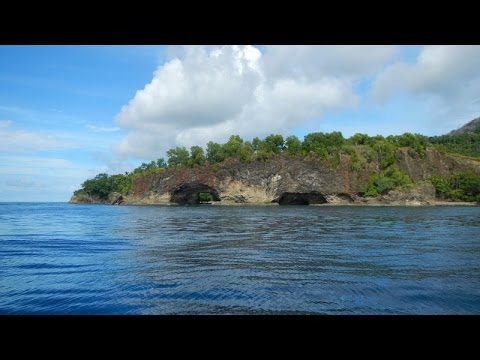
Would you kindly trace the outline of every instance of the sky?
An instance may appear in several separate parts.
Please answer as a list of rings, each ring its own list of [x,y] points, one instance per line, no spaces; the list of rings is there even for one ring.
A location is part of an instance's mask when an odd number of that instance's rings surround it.
[[[331,46],[269,46],[263,45],[215,46],[0,46],[0,202],[17,201],[67,201],[84,180],[103,172],[113,174],[130,171],[144,162],[164,157],[167,149],[177,146],[205,145],[209,141],[224,142],[235,133],[247,140],[272,134],[295,135],[302,139],[307,133],[341,131],[346,138],[356,133],[388,135],[409,132],[431,136],[444,134],[459,127],[480,115],[480,46]]]

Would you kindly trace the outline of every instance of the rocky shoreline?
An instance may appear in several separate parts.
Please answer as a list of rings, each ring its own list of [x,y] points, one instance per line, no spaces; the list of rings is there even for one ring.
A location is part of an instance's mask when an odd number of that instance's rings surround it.
[[[452,202],[442,201],[420,202],[410,201],[386,203],[373,199],[357,203],[341,203],[312,204],[308,206],[325,207],[347,206],[358,207],[366,206],[369,207],[380,207],[403,206],[413,207],[434,206],[480,206],[480,203],[470,202]],[[276,203],[246,203],[224,202],[212,202],[214,203],[202,204],[193,206],[224,206],[228,207],[235,206],[233,207],[244,206],[280,206]],[[115,205],[126,206],[184,206],[184,205],[173,203],[148,203],[140,201],[130,201],[126,203],[115,204]],[[83,202],[70,201],[67,203],[77,205],[112,205],[105,202],[91,202],[89,203]]]
[[[442,154],[434,149],[427,149],[424,158],[414,154],[405,149],[398,149],[396,161],[399,169],[412,180],[413,184],[387,192],[375,197],[361,196],[361,186],[366,183],[372,173],[379,173],[378,164],[373,162],[364,168],[355,169],[349,156],[343,154],[337,167],[333,167],[322,162],[279,155],[266,162],[243,163],[237,159],[229,159],[219,164],[190,167],[178,167],[165,169],[135,177],[127,194],[113,192],[105,199],[84,193],[71,198],[70,203],[93,203],[117,205],[157,205],[198,204],[202,196],[208,195],[212,204],[217,205],[374,205],[426,206],[431,205],[473,205],[477,203],[465,203],[445,201],[436,194],[435,187],[427,180],[432,176],[447,177],[454,173],[470,170],[480,175],[480,162]]]
[[[327,202],[302,204],[312,206],[479,206],[480,203],[470,202],[464,202],[444,201],[435,198],[435,193],[430,184],[423,183],[409,189],[405,189],[401,191],[395,190],[385,195],[378,197],[362,197],[350,194],[348,199],[345,194],[341,197],[335,194],[328,194],[324,196]],[[165,194],[160,195],[152,192],[144,196],[124,195],[117,193],[111,194],[107,200],[103,200],[90,196],[85,196],[79,197],[73,196],[69,202],[71,204],[95,204],[114,205],[137,206],[178,206],[182,203],[171,202],[171,194]],[[216,206],[279,206],[283,205],[276,199],[273,201],[242,201],[243,197],[239,195],[236,199],[231,196],[220,196],[220,201],[211,201],[207,205]],[[292,204],[295,205],[303,205],[301,204]]]

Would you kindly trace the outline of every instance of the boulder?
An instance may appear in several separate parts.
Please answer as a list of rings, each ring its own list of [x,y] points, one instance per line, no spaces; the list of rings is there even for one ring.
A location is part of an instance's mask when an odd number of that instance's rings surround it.
[[[110,194],[109,193],[108,202],[112,205],[119,205],[123,203],[124,201],[122,193],[114,192]]]
[[[422,182],[417,184],[412,187],[398,190],[390,190],[387,194],[380,197],[380,201],[388,203],[400,203],[421,205],[425,204],[429,204],[435,201],[435,190],[434,186],[430,183],[426,182]]]

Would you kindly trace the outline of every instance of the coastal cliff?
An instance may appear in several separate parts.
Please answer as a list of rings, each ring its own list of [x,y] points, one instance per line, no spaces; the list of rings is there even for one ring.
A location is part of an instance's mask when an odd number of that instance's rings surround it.
[[[433,148],[427,148],[423,157],[405,148],[399,148],[396,152],[396,164],[400,170],[413,180],[413,184],[405,189],[389,191],[376,197],[362,197],[360,191],[372,174],[379,171],[379,163],[374,161],[359,169],[353,169],[351,155],[341,155],[338,165],[334,168],[328,163],[313,159],[295,158],[279,154],[266,161],[255,161],[247,163],[231,158],[217,164],[206,164],[202,166],[169,168],[135,177],[127,194],[121,194],[116,192],[109,194],[108,198],[102,199],[97,196],[85,194],[71,197],[70,203],[95,203],[137,205],[160,204],[194,204],[200,202],[199,193],[211,194],[211,203],[220,204],[313,204],[430,204],[435,202],[435,188],[425,180],[433,176],[445,177],[463,171],[472,171],[480,176],[480,161],[441,153]]]
[[[163,158],[143,164],[129,173],[115,175],[99,174],[94,178],[85,181],[69,202],[136,205],[159,204],[189,204],[208,203],[221,205],[244,204],[316,205],[321,204],[399,204],[412,205],[467,202],[471,204],[480,203],[480,117],[460,128],[445,135],[432,137],[408,133],[383,137],[357,133],[346,140],[340,132],[306,134],[303,141],[294,136],[270,135],[263,139],[255,138],[251,141],[244,141],[239,135],[234,135],[224,144],[208,142],[205,154],[202,147],[193,145],[189,151],[184,147],[167,150],[168,163]]]

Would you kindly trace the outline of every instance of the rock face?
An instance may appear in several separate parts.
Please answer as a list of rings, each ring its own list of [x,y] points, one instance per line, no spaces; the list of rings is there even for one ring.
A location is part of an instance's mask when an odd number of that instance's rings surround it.
[[[398,166],[400,170],[410,176],[411,179],[415,182],[424,180],[433,175],[444,177],[447,177],[454,173],[472,170],[480,175],[480,162],[469,159],[446,154],[444,155],[433,149],[427,149],[424,157],[422,157],[416,153],[406,148],[402,148],[397,150],[396,157]]]
[[[370,200],[359,198],[357,194],[370,175],[378,170],[378,164],[372,162],[364,169],[352,170],[349,155],[342,155],[338,166],[334,168],[317,160],[287,158],[283,155],[278,155],[267,162],[252,161],[246,164],[236,159],[229,159],[222,163],[189,168],[183,167],[166,169],[156,173],[135,178],[128,195],[114,194],[106,201],[85,197],[73,197],[70,203],[90,203],[97,202],[115,204],[198,204],[200,193],[210,193],[214,204],[322,204],[326,203],[337,204],[364,203]],[[375,200],[381,202],[428,203],[435,197],[433,186],[422,182],[432,175],[446,177],[453,173],[471,169],[480,175],[480,162],[449,155],[443,155],[434,149],[428,149],[424,157],[405,149],[399,149],[396,155],[398,168],[411,177],[416,184],[413,188],[389,193]]]
[[[86,194],[82,194],[80,195],[74,196],[70,199],[69,203],[74,204],[102,204],[107,203],[107,202],[95,196]]]
[[[176,168],[140,178],[132,184],[131,190],[127,197],[141,199],[150,194],[169,194],[170,202],[180,204],[190,204],[198,202],[198,193],[203,192],[210,193],[214,201],[224,204],[247,203],[259,203],[268,204],[273,202],[280,203],[327,203],[325,195],[357,192],[360,185],[351,179],[351,175],[347,163],[341,163],[335,170],[318,162],[301,159],[290,159],[281,155],[267,162],[253,162],[246,164],[234,159],[230,159],[221,164],[209,165],[191,168]]]
[[[389,191],[385,196],[380,197],[380,202],[381,201],[393,204],[427,205],[433,203],[435,200],[435,189],[432,184],[424,182],[417,184],[413,187],[402,190],[393,190]]]
[[[122,193],[114,192],[110,194],[109,193],[108,203],[110,203],[112,205],[119,205],[123,203],[124,201]]]

